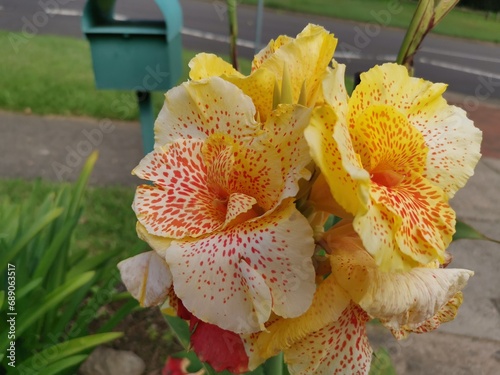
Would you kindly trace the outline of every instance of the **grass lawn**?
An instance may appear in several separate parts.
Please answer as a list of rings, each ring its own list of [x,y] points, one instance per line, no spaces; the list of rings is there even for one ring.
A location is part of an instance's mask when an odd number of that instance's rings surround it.
[[[73,244],[77,249],[85,249],[94,254],[122,248],[123,254],[122,260],[139,251],[146,251],[149,246],[137,237],[135,230],[136,217],[131,208],[134,192],[134,188],[116,187],[87,187],[83,214],[75,232],[75,240]],[[27,181],[19,179],[0,179],[0,207],[3,201],[22,202],[32,196],[41,201],[51,192],[55,192],[62,185],[39,180],[35,181]]]
[[[336,18],[381,24],[394,27],[407,28],[413,15],[417,2],[405,0],[398,1],[394,0],[276,0],[265,0],[265,6],[275,8],[320,15]],[[438,26],[432,31],[439,34],[499,43],[500,39],[500,15],[491,14],[488,16],[485,12],[475,11],[455,7]],[[259,0],[241,0],[242,3],[257,4]],[[395,10],[389,18],[379,18],[383,14],[390,14],[389,9]]]
[[[11,111],[24,112],[46,115],[47,114],[85,116],[129,120],[138,119],[138,108],[134,91],[97,90],[95,87],[89,46],[86,40],[56,36],[36,36],[31,39],[19,49],[19,53],[15,53],[12,47],[9,34],[21,35],[0,30],[0,50],[3,51],[0,73],[0,108]],[[183,57],[184,74],[180,81],[186,80],[188,71],[187,63],[197,52],[183,50]],[[156,111],[160,110],[163,100],[163,93],[157,91],[153,96]],[[247,59],[240,62],[242,71],[248,72],[250,68],[250,63]],[[119,106],[111,104],[119,102]]]

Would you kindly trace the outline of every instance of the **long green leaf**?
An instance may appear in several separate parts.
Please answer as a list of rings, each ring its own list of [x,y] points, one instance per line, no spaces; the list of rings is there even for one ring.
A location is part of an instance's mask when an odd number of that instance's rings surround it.
[[[267,375],[282,375],[283,371],[283,365],[284,361],[283,357],[283,353],[279,353],[278,355],[267,360],[264,364],[264,373]]]
[[[21,288],[16,292],[16,298],[18,301],[21,300],[33,290],[39,286],[40,286],[43,280],[42,278],[38,278],[33,280]]]
[[[59,258],[67,256],[68,248],[64,249],[63,244],[69,241],[74,230],[78,222],[79,217],[73,217],[70,221],[66,222],[60,231],[56,234],[51,243],[44,253],[33,275],[36,278],[40,277],[45,278],[47,274],[51,271],[55,260],[58,259],[58,254],[63,250],[67,250]]]
[[[87,354],[79,354],[81,355],[76,355],[68,357],[56,362],[51,364],[44,368],[39,372],[39,375],[54,375],[59,373],[65,370],[70,369],[75,367],[84,361],[88,356]]]
[[[65,358],[69,357],[100,345],[114,340],[123,336],[123,333],[119,332],[110,332],[112,333],[97,334],[78,338],[70,340],[64,342],[50,347],[30,357],[19,366],[20,368],[31,369],[35,371],[40,371],[49,364],[55,363]]]
[[[103,264],[111,258],[117,255],[122,249],[116,249],[115,251],[105,252],[101,254],[90,257],[80,262],[68,271],[67,275],[68,279],[84,272],[95,269],[99,269]]]
[[[188,349],[190,344],[190,333],[188,324],[182,319],[176,316],[172,316],[164,314],[163,316],[181,344],[185,349]]]
[[[461,239],[484,240],[494,242],[500,244],[500,241],[488,237],[481,233],[471,226],[461,221],[457,220],[455,228],[457,229],[453,237],[453,241]]]
[[[75,215],[80,204],[84,193],[85,188],[87,184],[91,174],[94,166],[98,158],[98,151],[93,151],[90,155],[84,165],[81,172],[78,180],[75,187],[71,203],[69,207],[68,214],[71,216]]]
[[[54,308],[65,298],[70,294],[91,280],[94,276],[95,272],[87,272],[79,277],[69,281],[46,296],[43,302],[38,306],[33,306],[33,308],[28,311],[23,312],[16,320],[17,325],[16,329],[16,333],[18,337],[48,311]],[[0,351],[5,350],[8,342],[6,332],[5,330],[0,338]]]
[[[0,258],[0,270],[4,270],[9,262],[35,237],[40,231],[48,225],[54,220],[62,213],[63,209],[61,208],[56,208],[47,213],[39,219],[29,229],[13,246],[10,250],[4,252]]]
[[[2,289],[2,291],[0,291],[0,310],[1,312],[3,308],[3,304],[5,300],[5,293]]]

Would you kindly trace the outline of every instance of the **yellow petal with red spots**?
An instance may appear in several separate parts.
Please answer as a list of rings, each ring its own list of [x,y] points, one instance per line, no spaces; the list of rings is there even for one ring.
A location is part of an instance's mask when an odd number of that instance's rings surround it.
[[[252,62],[252,72],[260,67],[264,61],[265,61],[277,51],[280,47],[293,41],[295,39],[285,35],[281,35],[275,40],[271,40],[266,47],[265,47],[256,54]]]
[[[421,324],[433,316],[459,291],[464,288],[469,278],[473,275],[472,271],[461,269],[442,269],[418,267],[406,272],[387,272],[381,271],[369,253],[364,250],[361,242],[355,235],[345,236],[335,236],[335,229],[327,233],[326,239],[329,247],[332,252],[331,257],[332,274],[340,286],[348,292],[353,301],[360,305],[371,317],[383,320],[387,326],[393,329],[399,329],[404,326],[415,326]]]
[[[165,97],[165,102],[155,123],[155,147],[161,147],[180,138],[187,139],[206,139],[209,135],[220,132],[231,135],[241,143],[249,142],[261,132],[259,125],[255,120],[256,110],[251,98],[247,96],[236,86],[218,77],[212,77],[201,81],[189,81],[168,91]]]
[[[327,277],[318,287],[315,294],[310,308],[302,315],[296,318],[288,319],[281,319],[270,325],[266,326],[266,330],[260,334],[255,343],[260,356],[264,358],[269,358],[286,349],[324,327],[337,320],[341,315],[345,308],[349,305],[350,299],[346,293],[336,283],[334,277]]]
[[[442,94],[446,89],[446,85],[440,83],[434,84],[422,79],[410,77],[405,67],[395,64],[384,64],[376,67],[361,75],[361,82],[355,89],[349,102],[349,109],[348,122],[351,128],[355,127],[359,119],[369,107],[382,105],[392,107],[404,117],[416,129],[421,133],[429,150],[427,157],[424,176],[443,189],[447,195],[451,198],[459,188],[465,185],[480,157],[481,131],[474,127],[473,122],[467,118],[463,110],[454,106],[448,105]]]
[[[291,375],[328,375],[337,374],[348,375],[352,374],[363,375],[369,373],[372,351],[366,333],[366,324],[370,317],[357,305],[351,303],[343,312],[338,320],[326,326],[293,345],[290,349],[285,350],[284,357]]]
[[[154,251],[143,253],[122,261],[118,265],[122,280],[128,290],[134,298],[138,300],[141,306],[146,307],[155,306],[164,302],[167,297],[170,288],[172,284],[172,275],[165,261]]]
[[[425,265],[435,259],[443,263],[445,259],[445,251],[451,241],[455,226],[455,213],[448,203],[447,197],[442,190],[414,172],[408,171],[403,181],[394,187],[390,187],[373,183],[370,192],[374,208],[365,215],[356,217],[354,226],[362,239],[366,249],[373,255],[378,266],[384,270],[408,269],[415,265]],[[379,213],[375,214],[376,209]]]
[[[208,187],[207,180],[207,169],[203,162],[201,149],[204,141],[196,140],[179,140],[149,154],[144,158],[134,172],[139,177],[154,182],[156,185],[142,185],[137,188],[134,200],[133,207],[139,221],[150,234],[171,238],[198,237],[218,229],[225,223],[226,211],[213,203],[221,199],[219,194]]]
[[[172,272],[175,292],[190,312],[202,320],[237,333],[250,333],[263,329],[272,311],[283,317],[296,317],[305,312],[311,304],[315,288],[313,267],[311,258],[314,250],[312,231],[307,221],[296,209],[292,201],[288,200],[278,209],[267,214],[196,240],[173,241],[171,246],[166,253],[166,260]]]
[[[312,157],[321,171],[330,188],[333,197],[348,212],[354,214],[365,211],[369,197],[368,192],[370,177],[367,171],[363,169],[359,159],[353,148],[348,129],[342,122],[337,122],[337,118],[332,107],[326,105],[314,109],[310,124],[306,129],[304,134],[310,148]]]

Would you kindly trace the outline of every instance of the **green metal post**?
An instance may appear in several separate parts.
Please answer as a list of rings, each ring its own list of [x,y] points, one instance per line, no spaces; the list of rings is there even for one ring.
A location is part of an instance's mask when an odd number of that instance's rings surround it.
[[[136,93],[138,101],[139,107],[139,114],[140,118],[143,149],[145,155],[152,151],[154,148],[154,114],[150,91],[137,91]]]

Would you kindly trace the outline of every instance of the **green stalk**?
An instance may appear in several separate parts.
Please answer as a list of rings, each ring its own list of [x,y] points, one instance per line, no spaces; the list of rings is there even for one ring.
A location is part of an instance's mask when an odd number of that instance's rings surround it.
[[[278,355],[267,360],[264,364],[264,373],[267,375],[283,375],[283,368],[284,364],[283,357],[283,353],[279,353]]]
[[[227,0],[228,14],[229,23],[230,39],[230,54],[233,67],[238,71],[238,62],[237,45],[238,27],[236,7],[236,0]]]

